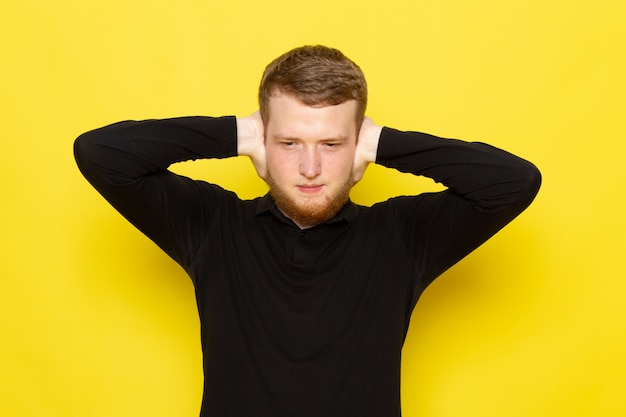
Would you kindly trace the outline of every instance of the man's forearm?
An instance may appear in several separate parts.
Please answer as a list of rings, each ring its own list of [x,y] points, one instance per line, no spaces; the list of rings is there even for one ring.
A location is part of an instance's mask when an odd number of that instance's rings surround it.
[[[486,210],[493,210],[503,206],[520,204],[525,206],[531,202],[539,188],[541,177],[539,172],[533,164],[507,152],[483,143],[467,142],[451,139],[445,139],[421,133],[411,132],[402,132],[386,127],[382,132],[377,157],[377,163],[401,171],[425,176],[443,184],[457,194],[472,201],[480,208]]]
[[[188,160],[206,158],[222,158],[236,155],[236,126],[234,117],[213,118],[205,117],[184,117],[171,119],[121,122],[88,132],[80,136],[75,143],[75,157],[82,172],[89,180],[104,181],[114,184],[121,184],[132,181],[144,175],[167,169],[172,163]]]

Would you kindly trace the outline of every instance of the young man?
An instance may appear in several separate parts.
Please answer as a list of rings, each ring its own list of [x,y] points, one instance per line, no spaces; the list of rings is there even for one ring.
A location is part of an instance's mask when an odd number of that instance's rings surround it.
[[[367,99],[366,81],[357,65],[333,48],[307,46],[287,52],[266,67],[259,93],[260,112],[242,119],[198,117],[122,122],[83,134],[75,143],[76,159],[83,174],[115,208],[181,265],[193,280],[200,319],[205,379],[201,413],[202,417],[400,417],[400,354],[414,305],[429,283],[511,221],[531,203],[540,186],[540,173],[531,163],[489,145],[435,137],[426,134],[382,128],[364,116]],[[216,185],[179,176],[166,169],[174,162],[203,158],[223,158],[238,155],[249,155],[259,175],[271,187],[267,196],[245,201]],[[390,199],[368,208],[349,202],[349,192],[371,162],[401,171],[429,177],[448,186],[445,191]]]

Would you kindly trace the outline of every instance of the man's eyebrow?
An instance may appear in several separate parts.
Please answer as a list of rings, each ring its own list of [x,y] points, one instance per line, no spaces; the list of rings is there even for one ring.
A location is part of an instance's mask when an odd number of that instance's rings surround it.
[[[298,140],[298,138],[277,133],[273,135],[274,138],[284,140]]]
[[[339,136],[323,138],[315,139],[318,141],[323,141],[321,142],[330,141],[334,141],[339,142],[348,140],[348,137],[343,135],[339,135]],[[278,133],[272,136],[275,137],[273,138],[280,140],[296,141],[303,140],[300,138]]]

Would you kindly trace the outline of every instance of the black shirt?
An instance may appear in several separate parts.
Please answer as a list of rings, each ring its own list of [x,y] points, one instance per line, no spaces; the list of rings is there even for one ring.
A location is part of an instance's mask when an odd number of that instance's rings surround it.
[[[447,186],[446,191],[399,197],[366,208],[349,202],[332,220],[304,231],[282,215],[269,196],[244,201],[219,186],[173,174],[166,169],[174,162],[200,158],[223,158],[237,155],[235,118],[188,117],[175,119],[122,122],[87,133],[76,140],[75,153],[81,171],[105,198],[185,269],[193,281],[200,318],[205,378],[201,417],[400,417],[400,365],[401,351],[413,307],[427,284],[498,231],[529,205],[539,188],[540,174],[531,163],[491,146],[384,128],[380,139],[377,164],[431,178]]]

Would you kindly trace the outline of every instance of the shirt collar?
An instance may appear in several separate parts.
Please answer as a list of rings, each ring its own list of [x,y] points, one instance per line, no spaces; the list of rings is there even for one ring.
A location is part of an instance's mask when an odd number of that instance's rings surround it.
[[[258,199],[256,211],[256,215],[260,215],[268,212],[271,213],[279,219],[285,221],[292,223],[278,208],[268,192],[266,195]],[[350,200],[349,200],[336,215],[323,224],[329,224],[338,223],[342,221],[349,223],[355,218],[359,207]]]

